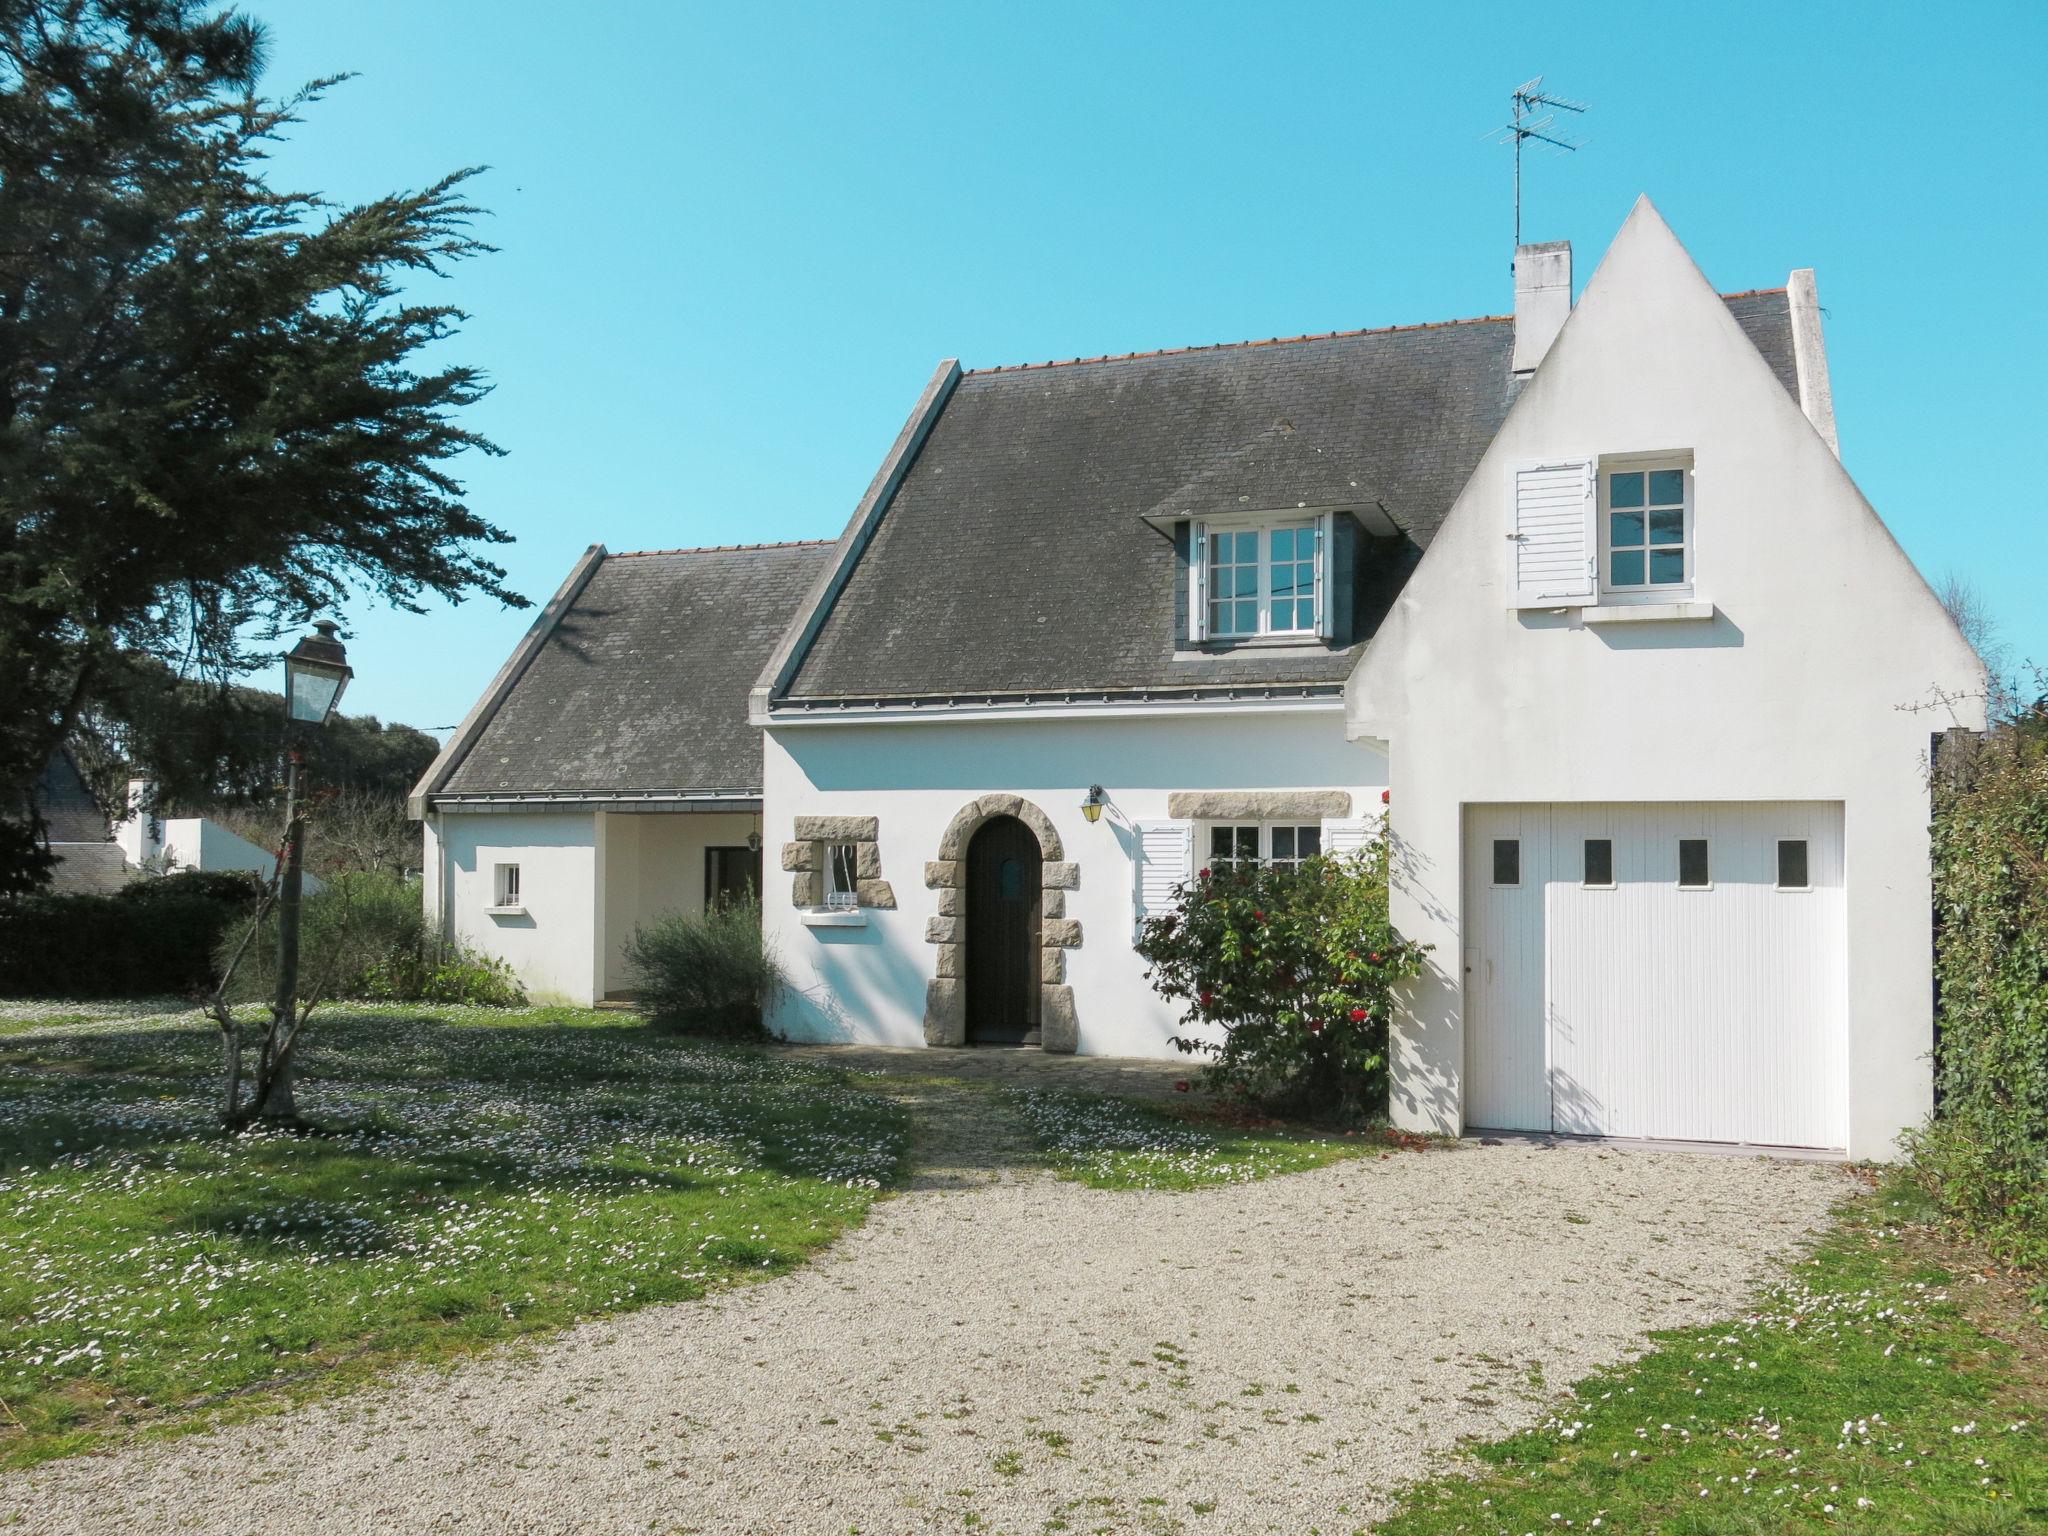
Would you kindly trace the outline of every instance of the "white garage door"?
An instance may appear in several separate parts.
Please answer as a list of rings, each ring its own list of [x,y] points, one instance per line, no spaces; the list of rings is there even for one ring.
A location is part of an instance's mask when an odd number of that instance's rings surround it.
[[[1830,802],[1478,805],[1465,813],[1466,1122],[1473,1127],[1830,1148],[1846,1145],[1845,958],[1841,806]]]

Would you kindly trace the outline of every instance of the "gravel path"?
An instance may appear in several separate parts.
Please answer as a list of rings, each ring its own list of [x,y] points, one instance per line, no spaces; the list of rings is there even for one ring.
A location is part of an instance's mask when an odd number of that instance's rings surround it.
[[[1643,1332],[1729,1312],[1850,1187],[1840,1168],[1723,1156],[1510,1144],[1401,1155],[1191,1194],[1095,1192],[1030,1171],[1017,1130],[988,1094],[907,1080],[896,1090],[923,1100],[926,1168],[911,1191],[878,1207],[866,1226],[796,1275],[715,1298],[588,1325],[542,1344],[217,1433],[51,1464],[0,1486],[0,1519],[40,1533],[466,1533],[787,1532],[879,1536],[930,1531],[1040,1532],[1057,1518],[1079,1532],[1355,1531],[1463,1435],[1495,1436],[1539,1418],[1555,1389],[1638,1346]]]

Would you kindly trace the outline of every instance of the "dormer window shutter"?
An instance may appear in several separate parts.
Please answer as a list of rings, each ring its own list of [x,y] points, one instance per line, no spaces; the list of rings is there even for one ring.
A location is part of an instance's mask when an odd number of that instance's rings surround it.
[[[1188,596],[1188,637],[1191,643],[1200,643],[1208,638],[1208,552],[1205,522],[1194,520],[1189,523]]]
[[[1334,607],[1331,599],[1333,586],[1334,543],[1331,513],[1323,513],[1316,519],[1315,597],[1316,634],[1327,641],[1335,636]]]
[[[1510,592],[1517,608],[1547,608],[1588,605],[1597,599],[1598,532],[1595,461],[1588,456],[1525,462],[1511,471]]]

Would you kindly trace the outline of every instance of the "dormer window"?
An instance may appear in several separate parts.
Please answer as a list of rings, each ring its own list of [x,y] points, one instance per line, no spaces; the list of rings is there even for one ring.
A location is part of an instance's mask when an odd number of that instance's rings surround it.
[[[1329,546],[1328,516],[1298,516],[1199,522],[1192,528],[1192,613],[1195,617],[1197,639],[1241,640],[1265,637],[1328,635],[1326,563]]]

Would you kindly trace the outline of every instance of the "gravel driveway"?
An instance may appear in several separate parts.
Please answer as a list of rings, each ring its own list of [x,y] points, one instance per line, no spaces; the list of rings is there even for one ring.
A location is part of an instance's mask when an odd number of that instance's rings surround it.
[[[989,1096],[924,1087],[939,1135],[919,1187],[878,1207],[866,1226],[798,1274],[717,1298],[587,1325],[543,1344],[213,1434],[54,1463],[0,1487],[0,1519],[40,1533],[336,1533],[927,1532],[1043,1530],[1338,1533],[1359,1529],[1463,1435],[1494,1436],[1537,1419],[1559,1387],[1637,1347],[1644,1332],[1731,1311],[1850,1187],[1840,1168],[1727,1156],[1512,1144],[1397,1155],[1254,1184],[1178,1194],[1093,1191],[1032,1172]]]

